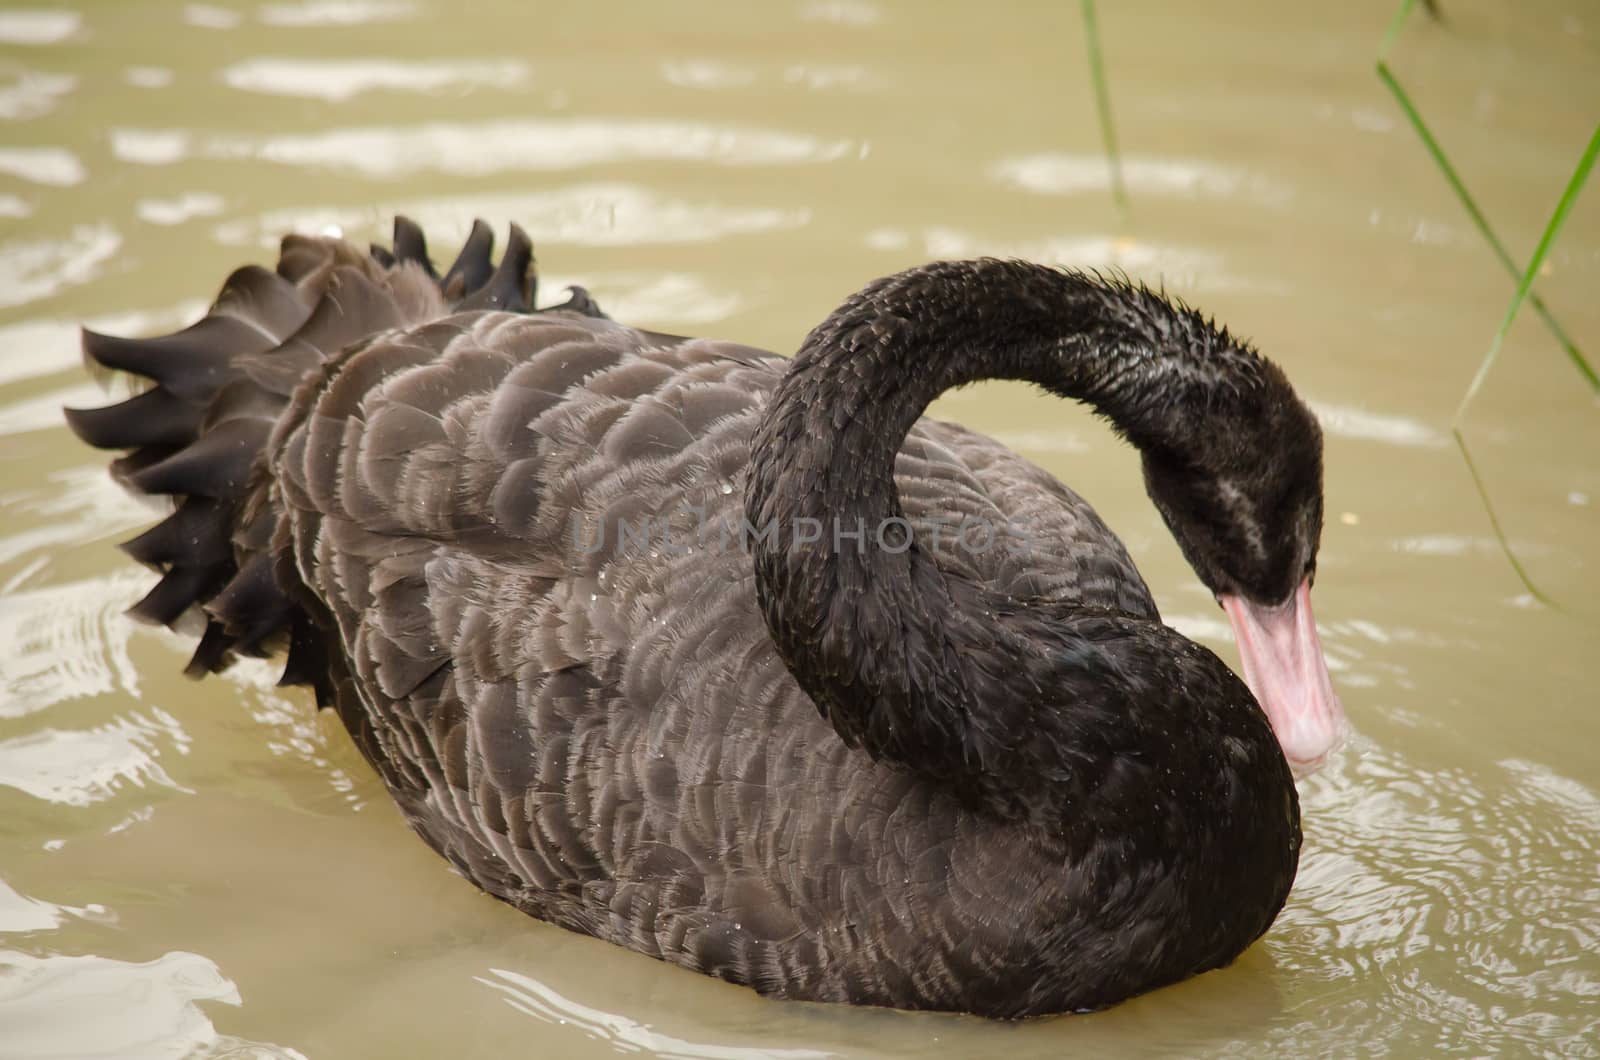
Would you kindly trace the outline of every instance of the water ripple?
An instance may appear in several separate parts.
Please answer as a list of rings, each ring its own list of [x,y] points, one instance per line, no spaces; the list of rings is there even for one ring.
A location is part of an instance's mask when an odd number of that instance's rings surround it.
[[[309,134],[271,136],[217,135],[198,142],[185,130],[113,129],[113,153],[120,159],[148,164],[174,163],[192,157],[259,160],[300,167],[350,171],[373,177],[394,178],[421,172],[437,172],[460,176],[482,176],[508,171],[549,171],[616,162],[653,161],[699,161],[725,165],[785,165],[833,161],[852,153],[850,141],[821,139],[797,133],[701,123],[626,119],[510,119],[477,123],[440,123],[335,129]]]
[[[11,83],[0,87],[0,119],[25,120],[41,116],[54,110],[61,97],[73,91],[77,84],[77,78],[72,75],[26,70],[17,70]]]
[[[581,281],[615,319],[657,324],[694,325],[710,324],[725,319],[741,307],[740,297],[731,292],[711,290],[698,276],[675,272],[633,273],[602,273]],[[542,279],[543,288],[551,292],[564,289],[570,282],[558,274],[549,274]]]
[[[83,1060],[140,1060],[144,1058],[248,1056],[305,1060],[301,1053],[284,1047],[221,1035],[197,1002],[219,1002],[237,1007],[242,1001],[237,987],[208,959],[192,952],[174,951],[152,961],[135,963],[94,956],[51,955],[42,957],[0,952],[0,1022],[7,1027],[6,1056],[14,1060],[73,1057]]]
[[[498,224],[514,218],[536,242],[557,242],[594,246],[619,246],[713,241],[729,236],[796,228],[809,222],[808,211],[763,207],[734,207],[692,203],[659,195],[645,188],[622,184],[587,184],[543,192],[512,195],[471,195],[424,199],[392,204],[382,212],[375,209],[310,208],[266,213],[255,219],[223,223],[214,230],[219,242],[276,247],[282,232],[356,229],[387,223],[388,214],[399,211],[419,221],[443,246],[464,237],[473,217],[492,219]]]
[[[0,10],[0,43],[14,45],[43,45],[59,43],[75,35],[81,26],[82,17],[79,13],[66,10]]]
[[[756,82],[758,76],[756,71],[748,67],[709,60],[684,60],[667,62],[661,65],[662,76],[671,84],[681,87],[701,89],[725,89],[746,87]]]
[[[30,320],[0,326],[0,385],[31,379],[78,367],[82,362],[79,340],[80,324],[105,333],[122,335],[141,334],[158,334],[165,330],[173,330],[190,322],[204,310],[205,303],[197,301],[158,311],[141,311],[101,316],[88,321]]]
[[[445,91],[463,92],[477,88],[514,88],[527,81],[528,67],[517,61],[405,62],[394,60],[330,60],[260,57],[229,66],[220,73],[225,83],[238,90],[275,95],[323,99],[337,103],[371,91],[406,92],[427,94]]]
[[[0,244],[0,307],[23,304],[53,295],[67,288],[89,282],[98,274],[101,266],[117,252],[122,242],[120,235],[106,223],[76,225],[65,238],[21,241]]]
[[[846,89],[852,91],[873,91],[883,87],[883,81],[866,68],[858,65],[812,64],[797,64],[785,68],[783,75],[784,82],[801,85],[809,90],[818,91],[834,89]]]
[[[41,900],[21,894],[4,881],[0,879],[0,934],[21,934],[54,930],[71,919],[83,919],[110,923],[116,919],[105,907],[97,903],[90,903],[83,907],[74,907]]]
[[[259,16],[263,23],[280,27],[308,28],[357,25],[404,20],[414,17],[419,9],[415,3],[387,0],[309,0],[298,4],[280,3],[266,4],[260,9]]]
[[[1155,159],[1133,157],[1123,159],[1122,175],[1130,192],[1154,196],[1224,198],[1247,197],[1253,204],[1284,207],[1294,200],[1293,187],[1244,169],[1189,158]],[[1103,155],[1039,154],[1002,160],[991,167],[992,176],[1013,188],[1042,194],[1063,195],[1106,192],[1110,187],[1110,172]]]
[[[825,22],[854,27],[869,27],[883,22],[884,14],[879,6],[858,0],[814,0],[801,6],[800,16],[804,21]]]
[[[143,199],[135,204],[135,213],[140,219],[148,223],[166,226],[179,224],[195,218],[214,216],[222,212],[226,203],[220,196],[210,192],[189,192],[174,198],[162,199]]]
[[[1400,446],[1430,448],[1442,448],[1448,443],[1444,435],[1416,419],[1410,417],[1376,412],[1360,408],[1316,402],[1309,402],[1325,430],[1339,436]]]
[[[54,472],[36,487],[15,490],[0,494],[0,508],[27,522],[27,528],[0,537],[0,565],[33,555],[47,559],[52,548],[88,541],[152,522],[151,508],[133,499],[112,481],[101,466],[90,465]],[[14,601],[15,580],[6,585],[7,596]],[[110,582],[101,584],[101,591],[110,586]],[[118,578],[125,568],[118,569]]]
[[[54,929],[66,919],[64,911],[52,903],[29,898],[17,892],[0,880],[0,934],[11,933],[28,933]]]
[[[0,147],[0,172],[39,184],[58,186],[71,186],[82,182],[87,174],[84,166],[72,152],[60,147],[41,146],[37,147]]]
[[[1073,433],[1058,429],[1048,430],[1003,430],[990,432],[993,438],[1010,448],[1027,453],[1067,454],[1080,455],[1090,452],[1091,448],[1085,440]]]
[[[528,119],[469,124],[438,123],[419,126],[346,129],[299,136],[223,139],[213,147],[218,156],[246,156],[289,165],[353,170],[369,176],[397,177],[426,169],[461,176],[479,176],[512,170],[558,170],[605,163],[641,161],[702,161],[732,165],[764,165],[830,161],[845,156],[851,147],[847,141],[823,141],[801,134],[683,122],[631,120],[548,120]]]
[[[137,695],[138,675],[128,656],[128,642],[132,630],[123,610],[149,588],[151,574],[135,567],[103,577],[7,593],[7,607],[0,615],[0,642],[8,646],[0,662],[0,719],[15,719],[47,709],[57,703],[121,689]]]
[[[160,88],[171,84],[175,76],[174,72],[169,68],[152,66],[130,66],[124,72],[124,78],[128,84],[142,88]]]
[[[1261,277],[1242,276],[1227,272],[1221,255],[1195,247],[1108,236],[1050,236],[1023,241],[1004,242],[943,226],[927,228],[918,233],[889,228],[870,230],[863,239],[875,249],[900,250],[919,240],[929,257],[953,258],[986,255],[1021,258],[1085,268],[1117,269],[1160,275],[1165,283],[1189,290],[1241,289],[1271,293],[1282,289],[1278,282]]]
[[[187,4],[183,11],[184,21],[191,25],[207,29],[226,30],[236,28],[242,21],[242,16],[231,9],[202,4]]]
[[[92,383],[79,383],[30,398],[0,405],[0,437],[11,435],[59,428],[62,423],[62,407],[87,407],[102,403],[103,392]]]
[[[119,160],[142,165],[164,165],[176,163],[188,157],[190,151],[191,135],[183,130],[152,130],[119,128],[110,130],[110,142],[113,156]]]
[[[135,711],[87,729],[47,728],[0,741],[0,786],[13,788],[42,801],[74,807],[84,807],[113,798],[129,784],[139,789],[151,784],[190,794],[191,790],[176,782],[156,760],[167,749],[185,752],[191,741],[176,719],[158,708],[150,708],[147,712]]]
[[[662,77],[671,84],[681,87],[705,90],[718,90],[744,88],[756,83],[761,77],[754,68],[704,60],[685,60],[662,63],[661,68]],[[875,90],[883,86],[883,79],[864,66],[841,64],[803,64],[786,66],[782,72],[782,81],[816,91],[838,89],[857,91]]]
[[[1303,1019],[1285,1031],[1284,1051],[1307,1055],[1323,1044],[1363,1041],[1366,1052],[1385,1042],[1401,1052],[1503,1051],[1509,1039],[1530,1052],[1581,1048],[1594,1027],[1579,1015],[1600,996],[1600,966],[1593,956],[1600,939],[1600,796],[1586,786],[1534,763],[1510,760],[1489,771],[1424,768],[1366,743],[1337,758],[1305,787],[1308,841],[1294,895],[1266,944],[1299,977],[1325,985],[1307,990]],[[1388,990],[1351,992],[1354,982],[1378,978],[1388,983]],[[1443,964],[1458,969],[1455,979],[1442,979],[1433,971]]]
[[[476,976],[476,981],[502,994],[508,1004],[519,1011],[551,1024],[574,1026],[588,1037],[619,1052],[642,1053],[665,1060],[825,1060],[835,1053],[802,1047],[775,1047],[766,1044],[741,1046],[686,1040],[672,1036],[623,1014],[595,1008],[564,996],[546,984],[525,974],[493,967],[487,976]]]

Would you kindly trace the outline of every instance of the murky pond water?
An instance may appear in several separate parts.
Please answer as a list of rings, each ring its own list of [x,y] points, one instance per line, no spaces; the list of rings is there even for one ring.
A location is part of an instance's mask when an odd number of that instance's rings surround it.
[[[642,1052],[674,1057],[1053,1056],[1089,1052],[1600,1055],[1600,408],[1535,314],[1522,314],[1466,428],[1511,542],[1556,608],[1531,599],[1502,555],[1449,431],[1451,415],[1513,291],[1371,70],[1389,2],[1100,5],[1132,211],[1121,217],[1108,193],[1076,4],[871,0],[447,4],[442,0],[159,1],[0,9],[0,787],[0,1056],[601,1056]],[[1272,931],[1234,966],[1100,1014],[1019,1025],[776,1003],[532,921],[477,893],[411,836],[341,730],[260,663],[198,685],[180,677],[187,642],[119,616],[151,580],[111,547],[153,519],[59,423],[59,406],[95,402],[76,350],[76,322],[121,332],[168,329],[194,313],[236,263],[268,260],[276,233],[292,228],[376,235],[394,210],[410,212],[448,243],[478,215],[530,229],[551,285],[583,281],[619,319],[786,349],[866,279],[930,258],[995,253],[1126,269],[1212,311],[1284,364],[1328,427],[1328,517],[1317,592],[1330,660],[1358,735],[1329,769],[1303,786],[1309,840],[1293,898]],[[1600,11],[1588,3],[1446,0],[1447,24],[1411,23],[1394,63],[1515,254],[1528,254],[1594,126],[1600,91]],[[945,399],[939,412],[1001,437],[1079,488],[1128,540],[1172,621],[1234,658],[1223,621],[1141,495],[1135,457],[1086,414],[994,384]],[[1600,185],[1580,200],[1537,288],[1568,332],[1600,355]]]

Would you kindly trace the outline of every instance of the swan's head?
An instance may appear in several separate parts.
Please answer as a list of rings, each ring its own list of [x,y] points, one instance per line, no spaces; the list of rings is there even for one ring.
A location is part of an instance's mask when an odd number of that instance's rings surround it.
[[[1146,488],[1192,566],[1226,611],[1236,639],[1246,682],[1269,719],[1288,762],[1298,775],[1314,771],[1343,740],[1348,726],[1330,680],[1310,602],[1322,525],[1322,441],[1317,421],[1273,365],[1262,360],[1263,385],[1197,414],[1177,406],[1173,415],[1190,417],[1185,445],[1144,451]]]

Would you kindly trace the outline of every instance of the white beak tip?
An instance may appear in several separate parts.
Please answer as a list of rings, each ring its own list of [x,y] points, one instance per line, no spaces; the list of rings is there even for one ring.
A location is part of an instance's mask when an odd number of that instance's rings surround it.
[[[1316,771],[1345,740],[1348,728],[1343,708],[1331,684],[1310,604],[1308,583],[1303,583],[1286,603],[1268,608],[1236,596],[1221,597],[1239,648],[1245,681],[1265,713],[1289,765],[1298,778]]]

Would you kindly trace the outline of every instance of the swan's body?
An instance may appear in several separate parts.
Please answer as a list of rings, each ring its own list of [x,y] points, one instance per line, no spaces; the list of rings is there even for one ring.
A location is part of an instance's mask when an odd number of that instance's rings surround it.
[[[1216,346],[1197,360],[1228,373],[1210,403],[1289,390],[1267,363],[1150,293],[1013,262],[937,265],[873,285],[818,328],[796,362],[734,344],[647,334],[604,319],[586,298],[541,315],[518,312],[528,254],[519,239],[492,277],[482,231],[442,284],[428,277],[419,239],[402,227],[398,263],[323,240],[288,240],[278,274],[242,269],[203,324],[170,340],[86,339],[96,360],[153,377],[159,386],[125,406],[72,415],[88,441],[136,450],[121,467],[139,489],[188,497],[173,518],[129,547],[167,574],[138,610],[165,623],[201,602],[213,619],[195,661],[203,672],[286,631],[291,641],[287,680],[313,684],[340,715],[418,833],[482,888],[535,916],[779,996],[1014,1016],[1101,1006],[1229,961],[1271,924],[1293,880],[1301,834],[1292,777],[1268,720],[1221,662],[1163,626],[1128,553],[1081,498],[991,439],[916,416],[938,391],[986,375],[1043,379],[1041,321],[1073,297],[1082,316],[1117,300],[1126,319],[1086,318],[1069,356],[1102,358],[1082,387],[1149,455],[1163,444],[1162,408],[1114,408],[1114,388],[1161,367],[1130,344],[1140,328],[1188,329]],[[1281,561],[1271,540],[1224,591],[1248,595],[1255,572],[1294,591],[1316,550],[1313,527]],[[1308,494],[1295,474],[1286,502],[1320,504],[1320,465]],[[928,312],[955,289],[966,309],[956,318]],[[1174,386],[1201,386],[1181,360]]]

